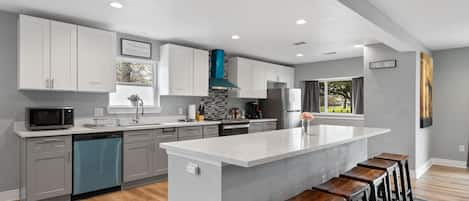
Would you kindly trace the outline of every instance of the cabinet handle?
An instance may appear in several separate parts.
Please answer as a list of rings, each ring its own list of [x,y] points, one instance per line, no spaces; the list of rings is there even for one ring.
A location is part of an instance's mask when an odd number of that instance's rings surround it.
[[[51,88],[54,88],[54,79],[51,79]]]
[[[45,144],[49,143],[62,142],[62,140],[56,139],[47,139],[43,140],[39,142],[36,143],[40,144]]]
[[[45,82],[46,88],[50,88],[49,84],[50,85],[49,83],[49,79],[46,79]]]

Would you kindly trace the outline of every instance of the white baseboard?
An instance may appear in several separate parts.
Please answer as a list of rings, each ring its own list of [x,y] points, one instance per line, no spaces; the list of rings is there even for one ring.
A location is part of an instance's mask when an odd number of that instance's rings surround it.
[[[435,165],[445,166],[450,167],[463,168],[467,168],[467,165],[465,161],[450,160],[446,159],[436,158],[432,158],[432,164]]]
[[[19,200],[19,189],[16,189],[12,190],[0,192],[0,200],[3,201],[15,201]]]
[[[420,167],[416,168],[415,173],[415,178],[418,179],[422,176],[432,167],[433,163],[433,159],[429,159],[431,160],[428,160],[425,164]]]

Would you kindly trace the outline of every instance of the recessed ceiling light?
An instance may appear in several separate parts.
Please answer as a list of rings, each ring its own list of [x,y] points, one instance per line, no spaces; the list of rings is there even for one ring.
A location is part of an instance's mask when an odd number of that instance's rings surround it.
[[[111,2],[109,5],[114,8],[123,8],[123,4],[122,4],[118,2]]]
[[[365,46],[362,44],[358,44],[353,46],[356,48],[363,48]]]
[[[296,54],[297,57],[301,57],[305,56],[301,53]]]
[[[233,34],[232,39],[236,40],[240,39],[240,36],[236,35],[234,35]]]
[[[296,24],[301,25],[305,24],[308,22],[306,20],[302,19],[298,19],[296,22]]]

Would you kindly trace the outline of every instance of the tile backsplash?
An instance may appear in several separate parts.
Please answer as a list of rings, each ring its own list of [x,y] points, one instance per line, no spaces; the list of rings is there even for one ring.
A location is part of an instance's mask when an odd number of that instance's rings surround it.
[[[206,106],[205,107],[205,118],[208,119],[222,119],[226,117],[227,116],[228,108],[228,90],[218,90],[210,89],[208,97],[202,97],[201,99],[201,103]]]

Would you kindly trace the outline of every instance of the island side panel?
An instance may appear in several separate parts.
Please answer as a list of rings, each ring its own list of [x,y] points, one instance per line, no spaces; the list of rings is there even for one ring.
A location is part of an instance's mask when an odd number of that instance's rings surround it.
[[[179,155],[168,153],[168,201],[221,201],[222,199],[222,169],[221,164],[216,162],[202,161]],[[199,167],[200,171],[199,175],[190,174],[185,168],[190,164],[195,164]]]
[[[357,163],[367,159],[367,140],[365,139],[331,148],[270,163],[250,168],[246,168],[230,165],[223,167],[222,176],[222,201],[269,201],[286,200],[303,191],[321,183],[346,171],[354,167]]]

